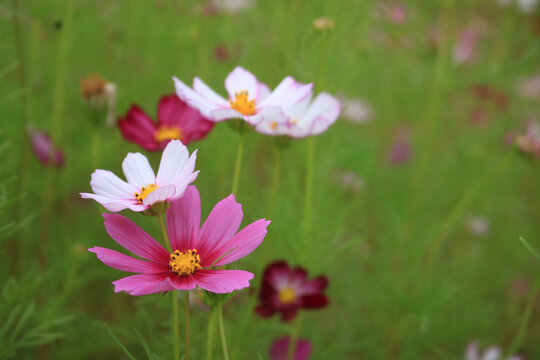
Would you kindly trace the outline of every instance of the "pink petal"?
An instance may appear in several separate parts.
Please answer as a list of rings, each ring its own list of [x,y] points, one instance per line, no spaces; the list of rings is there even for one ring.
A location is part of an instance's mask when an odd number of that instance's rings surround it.
[[[158,289],[164,289],[162,291],[176,290],[187,291],[192,290],[196,288],[196,284],[193,276],[169,276],[162,284]]]
[[[115,287],[115,292],[119,292],[124,291],[131,295],[146,295],[171,290],[167,288],[168,273],[161,273],[159,274],[139,274],[130,276],[114,281],[113,283]]]
[[[214,293],[229,293],[235,290],[239,290],[249,286],[249,282],[254,276],[252,273],[241,270],[198,270],[193,276],[196,284],[201,288]]]
[[[159,100],[157,112],[158,122],[160,125],[164,125],[173,126],[178,124],[178,121],[184,111],[189,108],[176,94],[171,95],[163,96]]]
[[[219,266],[228,264],[238,260],[244,257],[256,249],[262,242],[267,232],[267,227],[271,222],[264,219],[260,219],[247,226],[220,247],[216,252],[221,256],[227,253],[227,255],[223,256],[214,266]]]
[[[198,234],[200,225],[201,209],[199,192],[195,186],[189,186],[182,197],[172,202],[167,213],[167,228],[169,237],[173,251],[175,250],[186,251],[190,249],[196,249],[198,245]]]
[[[148,234],[130,220],[123,216],[115,214],[103,214],[105,221],[105,227],[108,234],[121,246],[135,254],[145,259],[160,263],[168,263],[170,254]]]
[[[288,353],[291,339],[288,335],[275,341],[272,345],[269,353],[271,360],[288,360]],[[302,339],[298,339],[297,341],[293,359],[296,360],[305,360],[309,359],[312,349],[312,347],[309,341]]]
[[[233,194],[217,203],[202,226],[200,232],[200,238],[198,246],[201,257],[201,264],[203,267],[212,265],[206,257],[216,259],[213,254],[224,242],[229,240],[237,231],[241,223],[243,216],[241,205],[237,203]],[[208,250],[215,250],[210,254]]]
[[[110,249],[99,247],[94,247],[87,250],[96,254],[99,260],[100,260],[106,265],[115,269],[135,273],[156,273],[167,272],[169,269],[167,265],[154,263],[134,258]]]

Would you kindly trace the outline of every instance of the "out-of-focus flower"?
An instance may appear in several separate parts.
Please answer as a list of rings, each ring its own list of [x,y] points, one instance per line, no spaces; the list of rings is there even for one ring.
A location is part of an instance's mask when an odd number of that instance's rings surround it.
[[[364,180],[357,175],[354,171],[341,171],[337,170],[332,176],[332,179],[334,183],[343,189],[348,191],[355,192],[359,191],[365,184]]]
[[[257,314],[263,317],[269,317],[276,313],[280,313],[282,321],[286,322],[290,321],[296,316],[299,309],[306,309],[323,308],[327,306],[328,302],[328,298],[323,292],[328,284],[328,280],[326,276],[319,276],[311,280],[307,280],[307,271],[300,267],[290,268],[285,261],[278,261],[268,265],[264,272],[259,297],[260,302],[255,310]]]
[[[312,24],[315,29],[321,31],[325,31],[332,30],[334,27],[334,20],[330,18],[326,17],[321,17],[313,20],[313,24]]]
[[[357,124],[364,124],[372,121],[371,113],[372,113],[368,103],[363,100],[355,98],[356,99],[350,99],[344,100],[343,105],[342,117],[346,121]]]
[[[48,165],[51,164],[58,168],[63,167],[65,162],[64,153],[57,147],[53,143],[50,137],[46,132],[40,131],[35,128],[31,126],[27,126],[27,133],[30,139],[30,143],[33,151],[38,160],[44,165]]]
[[[492,346],[488,348],[482,353],[480,353],[478,345],[476,342],[471,342],[467,347],[464,359],[467,360],[523,360],[522,356],[516,356],[504,357],[502,352],[500,348],[496,346]]]
[[[515,2],[519,10],[524,13],[531,13],[535,11],[538,1],[539,0],[515,0]],[[508,6],[514,2],[513,0],[497,0],[498,4],[505,7]]]
[[[88,107],[94,111],[107,111],[106,120],[107,125],[113,126],[116,118],[115,112],[117,89],[115,84],[111,82],[108,82],[98,74],[94,73],[80,80],[81,88],[81,94]]]
[[[281,338],[274,341],[270,349],[269,353],[270,359],[275,360],[289,360],[288,353],[291,340],[290,336],[286,336]],[[292,359],[297,360],[309,360],[312,350],[312,344],[307,340],[303,339],[297,339],[294,355]]]
[[[532,121],[527,124],[524,134],[518,135],[515,138],[515,143],[517,147],[523,154],[538,157],[540,157],[540,125],[537,121]]]
[[[467,221],[467,225],[470,231],[475,235],[480,236],[484,236],[489,232],[490,228],[490,224],[487,218],[482,216],[471,216]]]
[[[214,293],[229,293],[249,286],[249,282],[253,277],[252,273],[241,270],[219,270],[214,268],[240,260],[256,249],[262,242],[267,232],[266,228],[270,222],[263,219],[255,221],[237,233],[243,217],[241,206],[235,200],[233,194],[218,203],[211,212],[204,224],[200,227],[200,196],[195,186],[189,186],[183,197],[173,202],[167,213],[167,230],[172,252],[171,254],[132,221],[118,214],[104,214],[106,231],[118,244],[145,260],[138,259],[106,248],[96,247],[89,249],[106,265],[116,269],[137,274],[114,281],[115,292],[124,291],[131,295],[140,295],[177,290],[189,291],[198,287]]]
[[[476,27],[470,27],[463,30],[459,35],[458,40],[454,47],[453,52],[453,59],[455,63],[460,64],[473,62],[475,60],[477,47],[480,39],[480,33]]]
[[[412,155],[412,146],[410,140],[410,130],[403,128],[401,128],[396,131],[395,139],[388,152],[387,158],[389,163],[393,165],[402,165],[408,162]]]
[[[228,76],[225,81],[225,87],[228,93],[228,100],[219,95],[206,85],[203,81],[196,77],[193,82],[193,88],[189,87],[174,76],[174,80],[178,96],[191,106],[199,110],[203,116],[213,121],[218,122],[230,119],[243,119],[253,126],[264,120],[279,123],[287,123],[288,117],[284,114],[287,110],[310,96],[313,84],[304,85],[297,82],[290,76],[285,78],[271,93],[266,85],[258,81],[252,73],[240,67],[236,67]]]
[[[217,61],[220,62],[224,62],[228,60],[230,55],[227,46],[223,44],[219,44],[214,50],[214,55]]]
[[[301,138],[319,134],[327,130],[338,118],[341,108],[340,102],[334,97],[329,94],[322,92],[311,102],[311,95],[303,101],[284,111],[289,120],[285,123],[280,123],[275,121],[264,119],[255,126],[255,130],[260,133],[273,136],[282,136],[294,138]]]
[[[94,170],[90,184],[94,193],[81,193],[82,198],[94,199],[105,207],[108,211],[117,212],[127,208],[133,211],[138,212],[149,210],[149,215],[153,215],[151,207],[154,205],[159,207],[163,204],[179,198],[183,195],[188,185],[196,179],[199,171],[194,172],[197,150],[190,156],[186,147],[178,140],[171,140],[163,152],[157,176],[154,173],[146,157],[139,153],[128,153],[121,166],[128,182],[122,180],[112,172],[104,170]]]
[[[157,124],[137,105],[132,105],[124,117],[119,120],[118,125],[124,138],[129,141],[137,144],[149,151],[156,151],[163,150],[170,140],[180,140],[184,145],[188,145],[190,142],[202,139],[213,129],[214,123],[201,116],[199,112],[189,106],[174,94],[161,97],[158,105],[157,114]]]
[[[477,125],[482,125],[487,123],[488,118],[486,112],[483,108],[479,107],[476,107],[471,110],[470,115],[470,122]]]
[[[531,289],[531,283],[529,279],[527,277],[523,276],[519,276],[514,279],[510,285],[510,289],[513,294],[517,296],[523,297],[529,294]]]
[[[536,75],[529,78],[523,80],[518,84],[518,88],[517,90],[520,95],[525,98],[534,99],[540,99],[540,75]]]
[[[217,8],[219,12],[226,12],[234,14],[239,13],[250,8],[254,5],[255,0],[213,0],[212,4]]]

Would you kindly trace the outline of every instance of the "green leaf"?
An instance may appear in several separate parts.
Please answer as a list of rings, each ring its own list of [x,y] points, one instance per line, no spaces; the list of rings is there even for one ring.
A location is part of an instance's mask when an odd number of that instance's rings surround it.
[[[117,344],[125,354],[130,360],[136,360],[136,359],[127,349],[121,342],[114,334],[111,329],[110,329],[106,323],[103,323],[104,326],[110,335]]]
[[[137,330],[138,329],[134,328],[133,329],[139,339],[144,349],[149,360],[155,360],[156,356],[153,354],[144,338],[143,337]]]
[[[538,254],[538,253],[523,237],[519,237],[520,240],[524,246],[528,249],[531,254],[537,258],[540,258],[540,254]]]

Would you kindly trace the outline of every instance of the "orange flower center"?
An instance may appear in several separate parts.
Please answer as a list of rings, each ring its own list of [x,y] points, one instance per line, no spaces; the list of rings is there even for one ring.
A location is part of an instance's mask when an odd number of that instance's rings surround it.
[[[290,287],[286,287],[282,289],[281,289],[278,294],[279,301],[284,304],[288,304],[293,303],[296,299],[296,294],[295,290]]]
[[[255,100],[249,100],[249,96],[248,91],[243,90],[245,91],[235,92],[235,96],[234,100],[229,100],[230,106],[232,109],[237,111],[243,115],[252,115],[256,113],[255,104]]]
[[[181,252],[176,249],[174,253],[170,254],[170,258],[169,265],[172,271],[176,273],[181,276],[185,276],[193,274],[196,270],[202,268],[200,264],[200,257],[196,249],[192,249],[185,252]]]
[[[181,132],[180,128],[177,126],[166,126],[164,125],[159,127],[156,131],[154,135],[156,142],[160,142],[168,140],[181,140],[182,133]]]
[[[141,205],[142,204],[145,198],[152,192],[158,188],[158,186],[154,184],[148,184],[150,185],[143,186],[140,191],[141,192],[135,193],[135,197],[138,201]]]

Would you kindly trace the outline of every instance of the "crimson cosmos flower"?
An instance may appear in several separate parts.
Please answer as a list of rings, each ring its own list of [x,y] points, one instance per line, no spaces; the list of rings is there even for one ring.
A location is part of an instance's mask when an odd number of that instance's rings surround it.
[[[263,317],[269,317],[277,312],[281,313],[281,320],[285,322],[291,321],[296,315],[300,308],[309,309],[326,307],[328,303],[328,297],[322,293],[328,284],[328,280],[326,276],[319,276],[311,280],[307,280],[307,271],[300,267],[290,268],[285,261],[277,261],[269,265],[265,270],[263,276],[263,280],[259,296],[260,303],[255,309],[256,313]]]
[[[171,95],[162,96],[159,102],[157,112],[157,124],[137,105],[132,105],[124,117],[119,120],[118,125],[124,138],[129,141],[137,144],[148,151],[158,151],[163,150],[169,141],[176,139],[180,140],[184,145],[188,145],[190,142],[202,139],[213,129],[214,123],[201,116],[197,110],[192,108],[173,94]]]
[[[216,204],[205,222],[200,227],[201,207],[199,193],[195,186],[189,186],[183,197],[172,202],[167,214],[167,230],[172,252],[166,250],[148,234],[127,218],[116,214],[104,214],[106,231],[120,245],[145,260],[128,256],[110,249],[99,247],[89,248],[106,266],[136,274],[114,281],[115,292],[124,291],[131,295],[143,295],[174,290],[188,291],[198,287],[214,293],[227,293],[247,287],[254,274],[241,270],[221,270],[215,268],[237,261],[255,250],[262,242],[267,232],[266,228],[270,222],[262,218],[247,226],[237,233],[243,217],[241,206],[235,200],[233,194]]]

